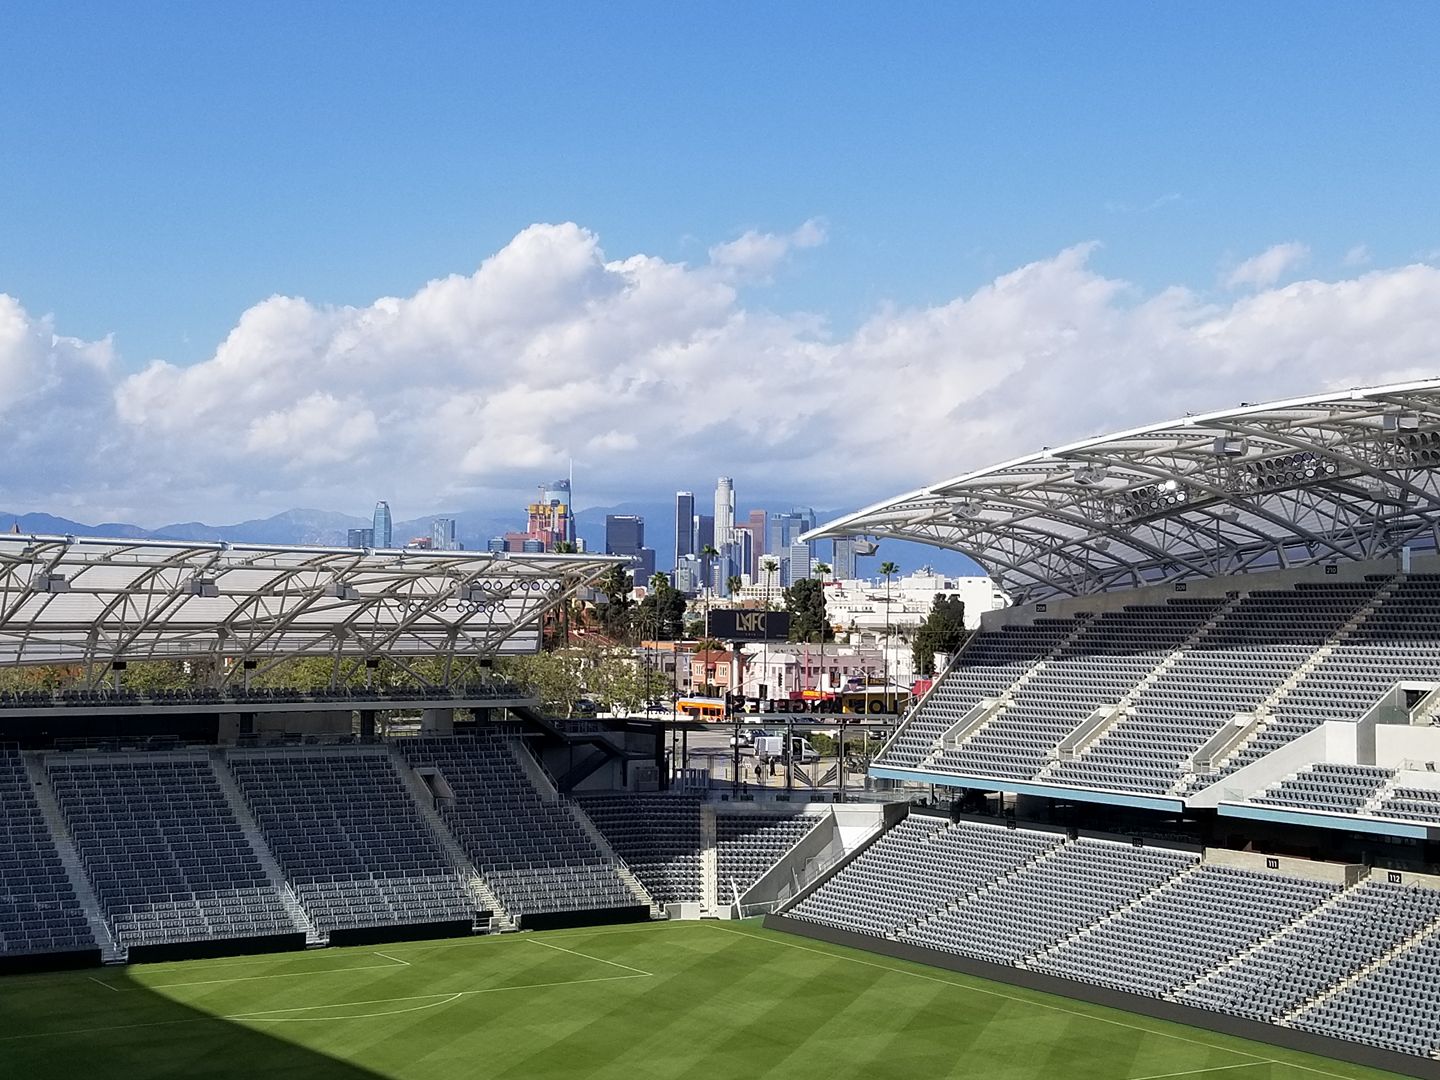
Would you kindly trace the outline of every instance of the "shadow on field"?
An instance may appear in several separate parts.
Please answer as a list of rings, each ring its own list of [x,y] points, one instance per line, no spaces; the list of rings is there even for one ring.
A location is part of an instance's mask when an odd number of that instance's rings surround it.
[[[179,1003],[135,981],[129,968],[116,967],[43,975],[19,975],[0,978],[0,1060],[4,1076],[41,1080],[135,1080],[142,1078],[290,1078],[308,1080],[376,1080],[381,1075],[287,1041],[287,1035],[302,1039],[310,1023],[276,1024],[274,1033]]]

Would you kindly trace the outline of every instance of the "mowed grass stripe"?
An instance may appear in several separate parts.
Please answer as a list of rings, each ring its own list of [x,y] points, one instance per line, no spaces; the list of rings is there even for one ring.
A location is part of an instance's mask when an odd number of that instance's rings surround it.
[[[130,993],[117,994],[87,982],[91,972],[0,980],[0,1040],[25,1034],[49,1036],[0,1041],[6,1075],[73,1080],[77,1070],[119,1080],[143,1077],[303,1077],[307,1080],[435,1080],[585,1077],[612,1080],[821,1077],[825,1080],[912,1080],[916,1075],[1011,1080],[1124,1080],[1234,1077],[1238,1080],[1374,1080],[1389,1075],[1056,997],[763,930],[752,924],[670,923],[385,946],[394,966],[375,971],[376,949],[358,948],[222,962],[200,961],[94,972]],[[281,975],[322,962],[343,968],[307,978],[210,982],[233,975]]]

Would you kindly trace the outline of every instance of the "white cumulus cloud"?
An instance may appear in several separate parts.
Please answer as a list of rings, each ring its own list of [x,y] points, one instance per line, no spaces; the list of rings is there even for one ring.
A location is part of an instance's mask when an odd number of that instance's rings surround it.
[[[1290,242],[1275,245],[1237,265],[1226,275],[1225,284],[1230,288],[1257,287],[1267,287],[1276,283],[1279,279],[1308,258],[1310,249],[1302,243]]]
[[[108,343],[70,340],[10,297],[0,297],[0,414],[9,438],[2,509],[44,508],[90,518],[235,520],[300,505],[356,510],[388,496],[401,516],[451,508],[512,507],[538,482],[574,466],[582,495],[656,499],[733,474],[744,505],[796,500],[822,507],[852,506],[1049,445],[1185,413],[1339,387],[1440,374],[1432,345],[1440,336],[1440,271],[1425,263],[1272,287],[1283,269],[1251,270],[1251,291],[1218,297],[1178,285],[1151,293],[1096,269],[1094,245],[1071,247],[933,307],[883,307],[843,336],[812,312],[776,312],[747,304],[738,288],[824,233],[808,224],[778,240],[741,236],[694,266],[642,254],[608,255],[595,234],[574,224],[532,225],[471,272],[436,279],[409,295],[346,308],[277,295],[246,310],[213,356],[187,367],[161,362],[127,373]]]

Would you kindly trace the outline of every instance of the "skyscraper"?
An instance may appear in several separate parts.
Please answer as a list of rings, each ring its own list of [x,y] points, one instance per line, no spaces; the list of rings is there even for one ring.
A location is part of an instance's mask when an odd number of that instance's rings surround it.
[[[716,546],[716,538],[715,519],[709,515],[697,515],[695,523],[695,545],[697,554],[703,552],[706,547]]]
[[[374,546],[383,549],[390,549],[393,545],[393,529],[391,512],[388,502],[382,500],[377,502],[374,512],[372,524]]]
[[[831,563],[834,577],[839,580],[852,580],[857,577],[856,568],[856,559],[857,553],[855,539],[846,537],[838,537],[833,540],[833,549]]]
[[[715,544],[717,548],[730,542],[735,520],[735,499],[733,479],[729,477],[720,477],[717,481],[714,502],[715,510],[714,514]]]
[[[549,505],[555,512],[559,529],[563,534],[559,539],[572,544],[576,541],[574,511],[571,480],[567,478],[558,480],[542,487],[540,492],[541,502]]]
[[[769,550],[767,546],[767,511],[763,509],[754,509],[749,512],[748,519],[748,524],[751,531],[755,546],[755,552],[757,556],[763,555]]]
[[[431,535],[431,546],[433,550],[449,551],[458,549],[455,518],[439,517],[432,520]]]
[[[606,515],[605,522],[606,554],[636,556],[644,545],[644,518],[636,515]]]
[[[373,528],[348,529],[346,546],[357,549],[374,547],[374,532]]]
[[[695,554],[697,550],[695,533],[694,496],[693,492],[684,491],[676,493],[675,520],[675,567],[679,567],[686,556]]]
[[[788,573],[784,579],[783,584],[788,587],[799,581],[811,576],[811,553],[809,543],[797,542],[790,544],[786,566]]]
[[[784,554],[788,556],[788,550],[801,534],[815,527],[815,515],[813,510],[808,508],[797,508],[792,511],[770,515],[767,548],[771,554]]]
[[[546,551],[554,551],[560,543],[574,543],[575,538],[573,513],[570,503],[570,481],[559,480],[539,487],[537,500],[528,505],[526,536],[541,541]]]

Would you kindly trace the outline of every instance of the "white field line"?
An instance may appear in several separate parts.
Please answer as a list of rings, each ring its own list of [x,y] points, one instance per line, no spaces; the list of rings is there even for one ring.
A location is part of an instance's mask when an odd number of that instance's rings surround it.
[[[1247,1062],[1213,1067],[1150,1075],[1131,1079],[1132,1080],[1166,1080],[1166,1078],[1185,1077],[1214,1072],[1255,1067],[1261,1064],[1278,1063],[1268,1059],[1257,1061]]]
[[[1043,1008],[1196,1045],[1252,1058],[1250,1064],[1269,1063],[1344,1080],[1355,1080],[1355,1077],[1298,1062],[1264,1057],[1235,1049],[1086,1012],[933,976],[803,945],[795,942],[783,941],[731,929],[708,920],[705,924],[723,932],[814,953],[834,959],[839,959],[957,988],[1034,1005]]]
[[[392,961],[397,964],[409,967],[412,962],[395,957],[383,952],[377,951],[373,954]]]
[[[261,981],[301,977],[312,977],[370,970],[381,970],[394,969],[400,966],[410,966],[406,961],[397,961],[381,965],[363,965],[307,971],[270,974],[266,975],[229,977],[225,978],[164,983],[143,983],[134,987],[121,988],[94,979],[90,980],[97,982],[118,993],[126,993],[197,986],[216,985],[252,981]]]
[[[360,1015],[283,1018],[276,1014],[381,1005],[442,998],[424,1009],[449,1004],[463,997],[530,989],[553,988],[631,980],[650,976],[647,972],[576,980],[514,985],[426,995],[417,995],[352,1002],[339,1002],[319,1005],[236,1014],[196,1017],[176,1020],[70,1029],[62,1031],[30,1033],[0,1037],[0,1042],[8,1042],[212,1022],[272,1023],[298,1020],[327,1021],[364,1018],[395,1014],[396,1011],[382,1011]],[[397,1012],[419,1011],[408,1009]]]
[[[529,939],[533,944],[585,959],[595,961],[633,973],[640,976],[653,976],[653,973],[599,957],[593,956],[535,939]]]
[[[120,989],[112,985],[101,980],[97,979],[92,976],[87,976],[88,980],[109,990],[118,993],[122,992]]]

